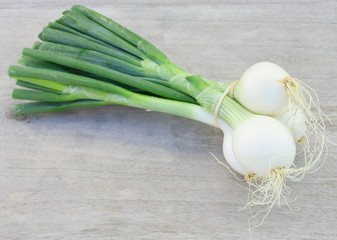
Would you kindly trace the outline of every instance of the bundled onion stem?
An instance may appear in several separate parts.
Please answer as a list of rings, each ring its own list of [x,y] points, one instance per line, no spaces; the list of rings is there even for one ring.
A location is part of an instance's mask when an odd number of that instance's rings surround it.
[[[232,83],[219,83],[188,73],[173,63],[159,50],[149,42],[121,25],[102,15],[82,6],[74,6],[69,10],[64,12],[63,16],[43,29],[38,37],[43,41],[35,43],[33,47],[24,49],[23,56],[18,62],[25,66],[10,66],[9,75],[17,80],[17,85],[28,89],[14,89],[12,98],[36,101],[32,103],[21,103],[15,106],[16,114],[23,114],[51,112],[84,107],[116,104],[147,109],[181,116],[219,127],[225,133],[223,149],[227,161],[232,168],[244,176],[250,190],[249,199],[246,207],[263,206],[266,208],[257,214],[265,213],[263,220],[275,204],[288,203],[286,196],[290,194],[290,189],[286,184],[288,180],[300,181],[306,173],[315,171],[320,167],[326,157],[328,141],[325,136],[324,114],[320,108],[316,92],[301,81],[290,77],[284,70],[277,66],[258,74],[266,66],[271,67],[271,63],[263,63],[254,68],[249,68],[240,80]],[[287,104],[294,107],[288,109],[290,114],[297,117],[298,109],[303,112],[307,130],[304,137],[300,140],[304,158],[304,165],[299,167],[294,164],[296,149],[295,140],[289,129],[274,117],[283,112]],[[268,97],[273,96],[273,90],[282,101],[269,101]],[[270,84],[269,75],[278,79]],[[318,110],[318,118],[314,115],[311,109]],[[253,85],[249,82],[251,78],[257,82]]]

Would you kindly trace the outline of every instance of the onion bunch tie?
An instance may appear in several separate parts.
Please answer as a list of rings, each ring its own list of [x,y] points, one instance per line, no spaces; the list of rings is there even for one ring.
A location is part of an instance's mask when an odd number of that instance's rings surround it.
[[[221,95],[218,100],[215,107],[213,114],[213,125],[218,128],[218,117],[219,111],[222,105],[222,103],[224,99],[227,95],[232,98],[234,97],[234,92],[236,84],[237,86],[238,80],[234,81],[233,81],[225,90]]]

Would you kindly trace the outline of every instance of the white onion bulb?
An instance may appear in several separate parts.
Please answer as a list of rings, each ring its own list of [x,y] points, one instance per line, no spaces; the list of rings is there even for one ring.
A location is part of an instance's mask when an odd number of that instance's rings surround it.
[[[237,84],[235,90],[235,99],[248,109],[258,114],[269,115],[278,114],[284,111],[288,103],[289,96],[287,90],[282,81],[290,75],[287,72],[279,66],[273,63],[267,62],[261,62],[253,65],[246,70]]]
[[[232,146],[237,160],[243,168],[260,176],[265,176],[273,169],[282,167],[289,168],[295,159],[296,149],[295,143],[292,136],[287,128],[279,121],[273,118],[265,116],[255,116],[241,123],[234,132],[233,139],[233,144]]]
[[[304,112],[301,108],[297,107],[288,107],[283,113],[278,115],[274,116],[276,118],[284,124],[290,131],[294,138],[296,142],[300,141],[306,134],[308,129],[308,125],[307,124],[308,120]]]
[[[227,125],[226,129],[223,129],[223,122],[220,122],[219,126],[224,132],[224,138],[223,153],[229,165],[238,172],[244,175],[251,173],[253,173],[259,176],[265,176],[274,169],[282,167],[289,168],[292,164],[295,158],[296,150],[294,139],[288,129],[280,122],[278,120],[271,117],[257,115],[246,120],[233,130],[229,130]]]

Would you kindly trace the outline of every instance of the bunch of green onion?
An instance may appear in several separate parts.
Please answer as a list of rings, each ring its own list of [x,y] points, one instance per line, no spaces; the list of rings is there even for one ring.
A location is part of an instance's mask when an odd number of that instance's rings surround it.
[[[323,132],[325,128],[323,119],[324,115],[315,103],[314,92],[302,82],[293,78],[284,70],[275,64],[268,62],[257,63],[246,70],[239,81],[225,83],[214,81],[189,73],[176,65],[151,43],[112,20],[83,6],[74,6],[69,10],[65,11],[62,17],[44,28],[39,36],[41,42],[36,42],[32,48],[25,48],[19,62],[22,66],[10,66],[8,75],[17,80],[16,84],[24,88],[14,89],[12,98],[35,101],[16,104],[15,109],[16,115],[52,112],[78,108],[116,104],[172,114],[219,127],[224,133],[223,153],[228,163],[233,170],[243,175],[249,186],[254,187],[250,192],[249,206],[263,205],[270,209],[274,204],[283,202],[288,189],[285,184],[287,179],[297,181],[302,179],[305,173],[315,171],[325,159],[326,141]],[[301,146],[304,158],[303,164],[294,162],[297,146]],[[319,110],[316,117],[311,111],[313,107]]]

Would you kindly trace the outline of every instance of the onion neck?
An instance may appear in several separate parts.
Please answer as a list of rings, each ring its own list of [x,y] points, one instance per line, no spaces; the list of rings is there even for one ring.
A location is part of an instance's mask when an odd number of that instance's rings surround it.
[[[198,76],[191,76],[187,78],[192,88],[195,93],[193,96],[202,107],[212,114],[214,119],[218,118],[224,120],[230,127],[234,129],[246,120],[255,115],[246,109],[230,97],[226,95],[226,91],[222,92],[215,86],[211,85]]]

